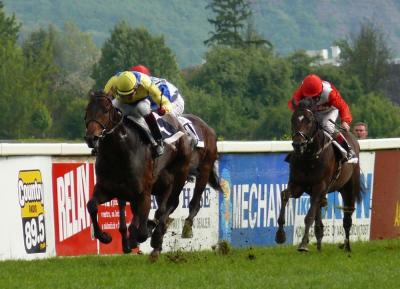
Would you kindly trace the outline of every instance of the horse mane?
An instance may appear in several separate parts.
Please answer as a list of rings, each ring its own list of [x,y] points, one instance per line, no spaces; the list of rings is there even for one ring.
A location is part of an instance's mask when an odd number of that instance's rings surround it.
[[[311,98],[307,97],[303,99],[298,103],[297,109],[308,109],[312,111],[314,113],[316,108],[315,101]]]
[[[105,91],[100,89],[98,90],[94,90],[90,91],[88,95],[89,101],[92,100],[96,99],[97,98],[103,97],[107,97],[107,95]]]

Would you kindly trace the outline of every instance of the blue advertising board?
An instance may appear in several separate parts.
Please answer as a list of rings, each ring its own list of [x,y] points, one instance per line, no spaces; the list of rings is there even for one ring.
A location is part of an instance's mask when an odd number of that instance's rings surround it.
[[[259,246],[268,246],[275,245],[275,235],[277,228],[277,222],[281,205],[280,192],[287,187],[289,166],[284,160],[287,154],[267,153],[261,154],[225,154],[221,156],[219,163],[219,170],[223,192],[220,196],[219,204],[220,208],[220,219],[219,234],[220,240],[226,240],[236,247]],[[292,244],[293,240],[294,220],[294,211],[295,201],[291,199],[286,210],[286,219],[285,230],[287,234],[287,244]]]

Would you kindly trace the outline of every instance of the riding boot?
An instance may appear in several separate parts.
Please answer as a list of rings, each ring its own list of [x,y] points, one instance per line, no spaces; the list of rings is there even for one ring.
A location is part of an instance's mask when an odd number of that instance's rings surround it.
[[[164,152],[164,147],[162,139],[162,135],[157,123],[156,119],[152,113],[148,114],[144,118],[154,138],[155,142],[152,142],[152,146],[155,153],[157,157],[162,155]]]
[[[358,159],[354,151],[348,142],[340,132],[336,135],[335,139],[346,151],[347,152],[346,161],[348,163],[357,163],[358,161]]]

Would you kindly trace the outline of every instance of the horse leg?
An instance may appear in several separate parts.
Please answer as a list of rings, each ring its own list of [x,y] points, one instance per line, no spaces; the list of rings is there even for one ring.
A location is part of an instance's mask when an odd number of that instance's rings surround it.
[[[151,196],[150,192],[144,191],[142,194],[136,195],[131,203],[131,207],[133,215],[133,219],[129,227],[129,239],[131,248],[137,248],[137,242],[141,243],[146,241],[149,236],[149,233],[147,225],[149,212],[150,212],[151,202]]]
[[[320,251],[321,251],[321,245],[324,232],[324,224],[323,226],[321,211],[322,205],[316,209],[315,223],[314,226],[315,235],[317,240],[317,250]]]
[[[343,222],[343,226],[345,233],[344,245],[344,249],[347,253],[351,251],[350,244],[350,231],[352,224],[352,215],[355,209],[355,201],[352,195],[351,196],[351,191],[350,184],[346,184],[346,186],[340,192],[342,196],[343,201],[344,213]]]
[[[298,251],[303,251],[307,252],[309,251],[308,247],[309,239],[309,230],[315,219],[317,209],[320,209],[320,200],[319,196],[315,197],[314,198],[312,193],[311,195],[311,205],[304,220],[305,226],[305,231],[301,242],[298,247]]]
[[[94,237],[98,239],[101,243],[107,244],[111,242],[112,238],[110,234],[106,232],[102,231],[99,225],[97,217],[98,213],[98,205],[99,205],[111,200],[112,198],[103,193],[99,185],[97,183],[94,187],[94,190],[92,198],[88,201],[87,205],[87,209],[90,215],[93,227],[94,233]]]
[[[281,244],[285,242],[286,240],[286,235],[284,230],[285,218],[285,214],[286,206],[291,194],[289,190],[285,189],[286,190],[281,191],[281,206],[278,221],[278,225],[279,225],[275,238],[276,243]]]
[[[163,238],[166,232],[167,228],[167,222],[170,214],[178,207],[179,203],[179,196],[183,188],[187,178],[187,173],[188,167],[187,165],[185,173],[179,173],[175,172],[175,177],[172,176],[172,179],[176,181],[167,188],[167,192],[166,196],[169,196],[166,201],[159,209],[159,222],[153,232],[151,239],[151,245],[153,249],[150,256],[150,261],[156,261],[161,253],[162,248]]]
[[[122,244],[122,248],[124,253],[131,253],[132,250],[131,249],[128,242],[127,229],[125,212],[126,206],[126,201],[119,199],[118,198],[119,214],[119,231],[121,235]]]
[[[151,236],[151,241],[150,243],[153,249],[150,256],[150,261],[156,261],[158,258],[162,249],[162,238],[165,233],[167,229],[166,220],[166,216],[168,216],[167,211],[168,202],[170,198],[170,194],[172,190],[172,184],[162,189],[164,190],[163,197],[160,196],[157,200],[158,208],[155,214],[155,227]],[[172,178],[170,182],[172,183]]]
[[[199,168],[200,173],[196,180],[193,196],[189,204],[189,215],[186,219],[182,231],[182,238],[193,238],[193,233],[192,227],[193,225],[193,221],[195,217],[198,213],[200,209],[200,204],[201,198],[208,181],[209,175],[213,167],[204,166],[201,168]]]

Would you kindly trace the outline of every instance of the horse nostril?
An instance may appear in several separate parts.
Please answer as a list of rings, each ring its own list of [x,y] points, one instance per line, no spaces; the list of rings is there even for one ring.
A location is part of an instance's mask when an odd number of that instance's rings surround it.
[[[300,143],[296,142],[292,142],[292,145],[294,149],[299,149],[301,145]]]
[[[93,136],[84,136],[85,141],[89,148],[94,148],[94,140]]]

